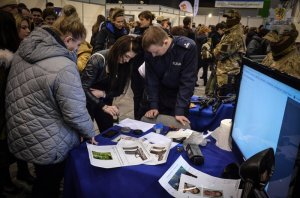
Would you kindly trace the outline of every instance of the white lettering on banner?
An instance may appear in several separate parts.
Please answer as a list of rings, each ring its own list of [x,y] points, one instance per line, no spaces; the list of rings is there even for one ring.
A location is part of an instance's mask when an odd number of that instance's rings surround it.
[[[239,1],[225,0],[216,0],[215,3],[215,7],[223,7],[240,8],[263,8],[264,1],[262,0],[243,0]]]
[[[194,13],[193,13],[195,17],[197,15],[199,7],[199,0],[195,0],[194,3]]]

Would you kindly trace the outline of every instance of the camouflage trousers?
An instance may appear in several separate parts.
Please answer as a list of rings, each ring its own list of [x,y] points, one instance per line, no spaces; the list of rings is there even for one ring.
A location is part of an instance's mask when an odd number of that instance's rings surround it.
[[[217,85],[218,87],[222,87],[223,85],[228,84],[228,76],[231,75],[236,75],[240,73],[240,65],[236,60],[228,59],[224,61],[218,61],[216,69],[216,73]]]

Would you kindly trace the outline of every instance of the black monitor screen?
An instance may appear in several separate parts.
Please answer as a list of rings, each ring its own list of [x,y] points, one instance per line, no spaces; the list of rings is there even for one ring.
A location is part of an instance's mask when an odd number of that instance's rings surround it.
[[[293,173],[299,147],[300,137],[300,94],[299,87],[300,83],[299,79],[293,78],[270,69],[257,63],[244,59],[244,60],[236,110],[232,130],[232,136],[235,143],[236,143],[245,159],[247,159],[258,152],[270,147],[274,148],[275,154],[275,171],[266,189],[267,192],[270,197],[287,197],[289,186]]]

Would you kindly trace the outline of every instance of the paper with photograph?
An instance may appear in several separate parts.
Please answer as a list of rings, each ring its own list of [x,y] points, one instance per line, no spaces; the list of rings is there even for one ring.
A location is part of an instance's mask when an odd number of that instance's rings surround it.
[[[235,198],[240,197],[238,188],[239,186],[239,180],[223,181],[222,180],[224,179],[213,177],[212,179],[213,179],[215,183],[212,183],[212,180],[208,181],[206,179],[213,176],[211,176],[201,172],[204,175],[196,178],[191,177],[187,175],[181,174],[180,182],[179,187],[179,191],[184,195],[181,197],[202,198],[214,197],[219,198],[225,198],[229,197]]]
[[[122,139],[117,143],[117,148],[121,156],[123,161],[126,166],[131,165],[136,165],[143,164],[151,160],[151,156],[141,141],[133,139],[132,140]]]
[[[150,165],[153,165],[165,163],[167,160],[172,142],[172,140],[171,139],[164,136],[163,135],[152,132],[139,138],[143,143],[143,144],[151,156],[151,160],[150,160],[144,164]]]
[[[122,159],[115,145],[109,146],[98,146],[87,143],[87,147],[90,161],[91,165],[98,167],[107,168],[113,168],[123,166],[124,162],[123,164]]]
[[[90,161],[91,165],[104,168],[112,168],[124,166],[137,165],[144,163],[152,159],[149,152],[148,152],[140,141],[132,140],[127,140],[121,139],[117,145],[105,146],[98,146],[87,143],[87,147]]]
[[[203,196],[198,194],[194,194],[195,196],[190,196],[190,194],[183,193],[184,183],[187,183],[187,186],[190,186],[191,189],[193,184],[196,187],[193,192],[197,192],[200,190],[201,194],[201,189],[197,189],[200,183],[203,191],[203,188],[221,190],[229,194],[238,194],[238,187],[241,180],[235,180],[223,179],[211,176],[200,171],[192,167],[180,156],[174,163],[160,179],[159,182],[162,187],[166,189],[168,193],[175,197],[193,197],[197,196],[199,197]],[[181,175],[188,175],[190,180],[185,182],[181,184]],[[220,186],[223,188],[218,188],[215,186]],[[192,189],[190,193],[192,194]],[[236,197],[238,196],[233,196]]]

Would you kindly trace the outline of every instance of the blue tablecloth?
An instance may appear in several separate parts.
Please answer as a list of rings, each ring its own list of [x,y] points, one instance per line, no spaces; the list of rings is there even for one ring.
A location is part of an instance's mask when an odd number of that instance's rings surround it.
[[[206,108],[199,111],[200,106],[199,104],[189,110],[189,119],[191,123],[191,129],[202,132],[208,130],[213,130],[217,128],[220,124],[220,122],[224,119],[232,119],[234,114],[234,105],[230,104],[221,104],[221,105],[215,114],[212,111],[212,106],[210,106]],[[191,100],[191,101],[195,101],[197,100],[198,96],[193,96]]]
[[[145,165],[130,166],[110,169],[104,169],[90,165],[86,144],[84,143],[71,151],[66,167],[64,182],[64,198],[80,198],[117,197],[144,198],[163,197],[161,198],[172,197],[160,185],[158,181],[161,177],[181,154],[188,163],[189,161],[185,151],[181,152],[176,151],[176,147],[171,150],[168,157],[167,163],[155,166]],[[214,176],[219,177],[227,164],[238,161],[237,157],[233,153],[222,150],[215,146],[214,140],[205,147],[201,148],[201,150],[205,158],[205,163],[201,166],[195,166],[190,163],[191,165],[199,170]],[[98,135],[96,138],[100,145],[114,144],[109,139]]]

